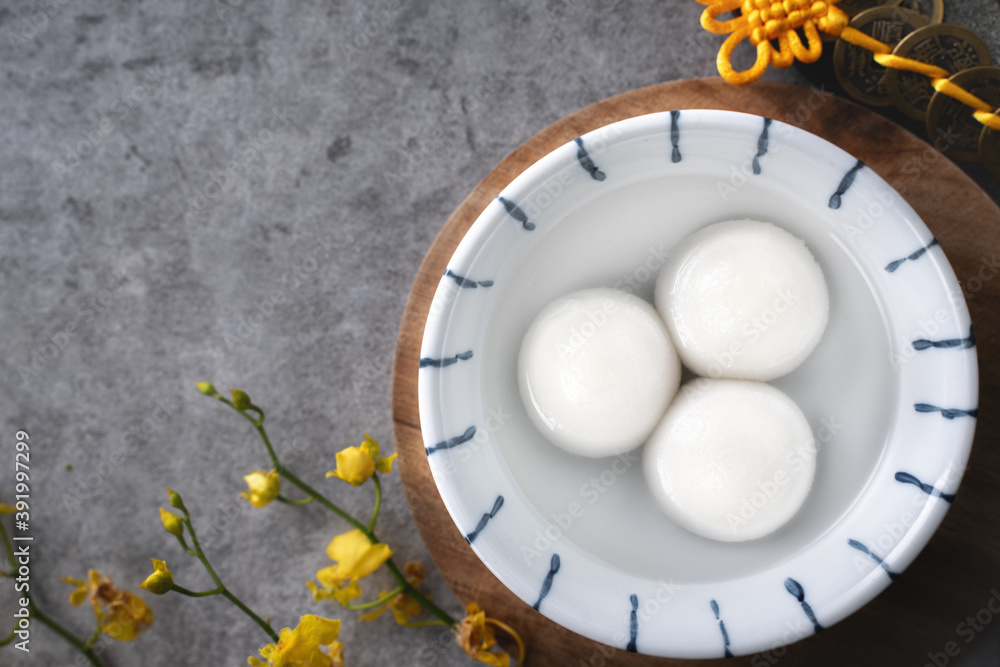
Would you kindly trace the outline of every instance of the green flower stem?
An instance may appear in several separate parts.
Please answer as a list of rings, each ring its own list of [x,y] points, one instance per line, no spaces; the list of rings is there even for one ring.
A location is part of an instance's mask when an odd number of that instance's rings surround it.
[[[378,473],[373,473],[372,478],[375,489],[375,499],[373,512],[370,520],[368,526],[366,533],[372,534],[380,511],[382,498],[382,491]]]
[[[278,635],[270,625],[262,619],[226,588],[218,576],[201,548],[188,512],[184,510],[184,522],[189,531],[196,554],[220,590],[220,594],[224,596],[259,625],[273,641],[278,642]]]
[[[300,500],[292,500],[280,495],[277,498],[278,501],[288,505],[295,506],[299,506],[308,504],[314,501],[316,499],[312,497],[305,498]]]
[[[58,623],[39,610],[29,596],[29,607],[31,616],[37,619],[74,647],[81,652],[94,667],[104,667],[92,649],[70,633]]]
[[[387,593],[381,597],[371,602],[355,604],[343,604],[344,608],[351,610],[362,610],[371,608],[387,602],[404,590],[404,586],[398,586],[398,587]]]
[[[176,584],[173,584],[170,590],[186,596],[195,598],[212,596],[222,594],[224,588],[217,588],[212,590],[196,592],[185,588]]]
[[[29,616],[37,619],[81,652],[94,667],[104,667],[90,648],[70,633],[57,622],[46,615],[37,608],[31,595],[27,593],[29,608]],[[2,522],[0,522],[0,539],[3,543],[4,548],[12,568],[11,577],[16,571],[16,563],[14,555],[12,542]],[[0,641],[0,647],[12,642],[15,637],[16,625],[9,636]]]
[[[374,521],[377,517],[377,508],[371,526],[365,526],[285,468],[279,460],[263,426],[263,412],[254,406],[255,411],[261,415],[257,421],[243,411],[237,410],[231,401],[218,395],[219,400],[231,407],[254,426],[266,447],[274,468],[280,475],[351,525],[364,533],[372,544],[381,543],[374,531]],[[430,600],[407,580],[391,558],[385,564],[407,594],[449,627],[456,627],[457,621]],[[380,486],[376,478],[377,507],[380,501]]]
[[[98,621],[98,626],[95,631],[87,641],[85,645],[88,649],[92,648],[97,641],[100,637],[102,629]]]
[[[409,622],[401,624],[405,627],[409,627],[413,628],[435,626],[444,626],[449,625],[441,620],[437,619],[436,620],[432,620],[416,622]]]
[[[393,560],[389,559],[386,563],[387,567],[401,585],[404,586],[406,594],[418,602],[427,610],[443,622],[443,624],[451,628],[457,626],[457,621],[430,600],[414,586],[410,584],[402,573],[395,564]],[[373,543],[378,543],[373,534],[369,536]]]
[[[182,534],[176,536],[177,539],[184,551],[190,555],[197,557],[197,553],[189,547],[182,533]]]

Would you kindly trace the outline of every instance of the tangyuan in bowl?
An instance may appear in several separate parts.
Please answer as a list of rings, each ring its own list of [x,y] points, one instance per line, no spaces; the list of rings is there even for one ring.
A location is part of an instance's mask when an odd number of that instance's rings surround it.
[[[977,405],[977,366],[970,321],[957,281],[937,241],[909,205],[872,171],[840,149],[807,132],[759,117],[724,111],[686,110],[640,116],[593,131],[555,150],[517,177],[479,216],[451,258],[431,307],[423,339],[418,383],[421,426],[430,468],[447,509],[484,564],[517,596],[560,625],[605,644],[657,656],[708,658],[755,653],[795,641],[839,621],[868,602],[914,559],[938,526],[955,494],[972,443]],[[681,239],[715,222],[748,218],[770,222],[804,240],[823,270],[829,289],[829,322],[821,341],[798,368],[770,383],[796,401],[813,431],[815,479],[801,510],[781,528],[759,539],[732,543],[701,537],[679,526],[662,511],[643,479],[640,449],[605,458],[576,457],[547,441],[522,406],[516,369],[520,343],[533,319],[550,301],[588,287],[626,290],[651,303],[658,270]],[[769,500],[764,491],[747,496],[744,511],[752,514]],[[876,223],[858,226],[877,207]],[[928,320],[936,323],[935,334],[923,331]],[[734,170],[753,175],[732,180]]]

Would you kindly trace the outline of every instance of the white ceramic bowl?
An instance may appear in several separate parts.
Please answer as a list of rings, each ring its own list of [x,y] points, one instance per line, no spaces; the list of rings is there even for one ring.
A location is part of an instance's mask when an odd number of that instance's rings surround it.
[[[432,303],[422,345],[419,393],[421,427],[435,481],[452,518],[486,566],[519,597],[565,628],[612,646],[659,656],[706,658],[755,653],[795,641],[839,621],[871,600],[914,559],[939,524],[953,498],[970,451],[976,418],[978,373],[970,320],[958,283],[942,251],[918,216],[887,183],[843,150],[807,132],[759,117],[723,111],[687,110],[636,117],[593,131],[545,156],[511,183],[480,215],[453,255]],[[671,522],[658,506],[643,480],[639,451],[609,459],[576,458],[546,441],[525,413],[517,389],[516,362],[521,337],[536,314],[552,299],[585,287],[619,287],[651,301],[656,273],[670,249],[691,232],[714,222],[748,217],[776,223],[805,240],[825,272],[831,295],[830,323],[821,343],[801,367],[772,383],[796,400],[815,430],[817,469],[814,485],[801,511],[779,531],[753,542],[723,543],[696,536]],[[747,499],[747,513],[768,499],[764,490]]]

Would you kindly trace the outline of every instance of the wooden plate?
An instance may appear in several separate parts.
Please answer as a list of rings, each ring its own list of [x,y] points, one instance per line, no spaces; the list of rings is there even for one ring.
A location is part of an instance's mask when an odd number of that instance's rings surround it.
[[[462,237],[488,203],[524,169],[559,146],[603,125],[645,113],[688,108],[724,109],[767,116],[811,131],[858,157],[901,192],[938,239],[965,290],[976,333],[980,372],[980,400],[977,433],[968,468],[956,500],[936,535],[910,568],[880,596],[848,619],[793,646],[718,664],[783,665],[853,664],[924,664],[936,653],[938,663],[953,662],[971,642],[1000,623],[1000,614],[989,610],[1000,608],[1000,397],[996,347],[1000,309],[1000,209],[968,176],[924,141],[878,115],[852,103],[820,91],[773,82],[735,88],[716,78],[664,83],[618,95],[581,110],[547,127],[508,156],[481,182],[449,218],[422,263],[402,318],[393,379],[393,419],[403,484],[418,527],[439,570],[463,604],[473,601],[519,630],[529,646],[528,665],[709,665],[716,661],[668,660],[633,654],[598,644],[560,627],[518,599],[491,574],[465,542],[444,507],[431,476],[420,431],[417,398],[418,357],[427,310],[448,261]]]

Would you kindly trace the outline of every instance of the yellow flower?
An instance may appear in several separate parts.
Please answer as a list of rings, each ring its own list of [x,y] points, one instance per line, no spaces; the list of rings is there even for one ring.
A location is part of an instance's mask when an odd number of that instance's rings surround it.
[[[12,514],[16,512],[16,506],[5,503],[0,503],[0,515],[8,514]]]
[[[171,590],[173,586],[173,577],[172,573],[166,566],[164,561],[157,559],[150,559],[154,567],[154,572],[147,577],[140,587],[149,591],[157,595],[161,595]]]
[[[382,543],[372,544],[362,531],[357,529],[337,536],[327,546],[327,554],[336,563],[318,571],[316,575],[318,584],[308,581],[306,585],[312,593],[314,600],[335,599],[342,605],[346,605],[361,595],[362,591],[357,582],[377,569],[391,557],[392,553],[388,545]]]
[[[144,602],[132,593],[117,588],[112,581],[95,570],[88,570],[88,581],[82,581],[67,577],[59,580],[77,587],[70,595],[69,602],[75,606],[80,606],[88,597],[102,630],[117,641],[127,642],[133,640],[153,623],[153,613]]]
[[[278,497],[280,490],[280,476],[276,471],[272,470],[268,472],[255,471],[243,477],[248,487],[248,492],[240,493],[240,496],[246,498],[256,508],[262,508]]]
[[[383,473],[391,472],[392,464],[396,457],[395,453],[388,457],[381,457],[379,444],[366,433],[364,441],[358,446],[346,448],[336,454],[337,469],[327,473],[327,477],[337,477],[354,486],[359,486],[365,482],[377,471]]]
[[[388,545],[381,543],[373,544],[361,530],[357,529],[338,535],[332,539],[326,550],[329,557],[337,563],[329,574],[330,580],[335,582],[339,585],[349,579],[360,579],[370,574],[383,564],[391,557],[392,553]]]
[[[334,599],[339,603],[345,606],[355,599],[361,596],[362,591],[356,580],[352,579],[346,586],[342,586],[335,580],[336,574],[336,566],[321,569],[316,575],[319,585],[308,581],[306,585],[312,593],[314,601],[318,602],[327,599]]]
[[[258,651],[265,661],[252,656],[248,657],[248,664],[252,667],[339,667],[343,665],[342,650],[342,643],[337,640],[341,621],[328,619],[313,615],[303,615],[294,629],[284,628],[280,631],[278,644],[268,644]]]
[[[368,621],[377,619],[388,609],[392,611],[396,622],[401,625],[407,625],[412,618],[422,613],[423,607],[419,602],[404,593],[399,593],[386,603],[361,616],[359,620]],[[404,569],[405,578],[412,586],[418,586],[423,581],[424,571],[421,563],[412,561],[405,564]],[[385,596],[388,591],[381,591],[379,597]]]
[[[176,536],[181,536],[183,533],[183,522],[181,518],[175,514],[164,509],[163,507],[159,509],[161,522],[167,532]]]
[[[513,638],[519,647],[520,656],[517,663],[518,667],[523,663],[525,648],[520,636],[509,626],[498,620],[486,617],[485,613],[477,604],[473,603],[467,606],[467,616],[458,624],[454,630],[458,644],[468,656],[480,662],[497,667],[510,667],[510,655],[502,650],[491,651],[498,645],[492,626],[496,626],[503,630]]]

